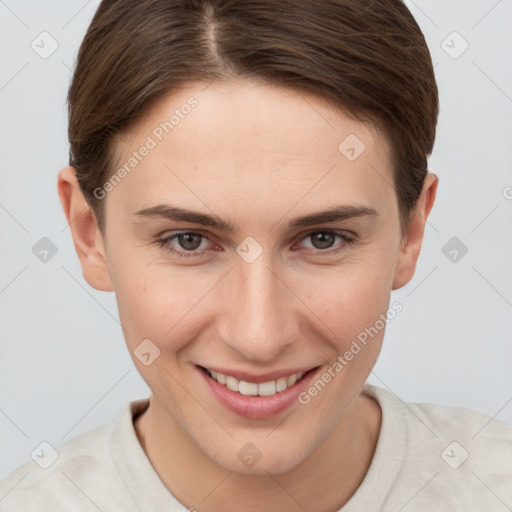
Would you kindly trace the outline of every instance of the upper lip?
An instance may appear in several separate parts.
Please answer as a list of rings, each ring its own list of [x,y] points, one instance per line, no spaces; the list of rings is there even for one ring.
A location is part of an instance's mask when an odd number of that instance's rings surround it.
[[[304,372],[304,373],[317,367],[312,366],[299,368],[294,368],[277,370],[263,374],[252,374],[248,372],[217,367],[211,366],[202,366],[202,368],[219,373],[235,377],[237,380],[254,383],[262,383],[275,380],[282,377],[288,377],[294,374]]]

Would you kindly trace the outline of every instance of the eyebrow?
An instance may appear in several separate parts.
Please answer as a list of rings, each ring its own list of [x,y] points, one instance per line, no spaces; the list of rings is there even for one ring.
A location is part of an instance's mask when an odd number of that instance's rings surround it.
[[[229,221],[226,221],[215,215],[211,215],[168,205],[161,204],[148,208],[143,209],[135,213],[136,217],[145,218],[159,217],[167,220],[188,222],[206,226],[232,233],[236,233],[236,226]],[[312,226],[316,224],[340,221],[356,217],[369,216],[367,217],[378,216],[378,211],[369,206],[363,205],[338,205],[330,208],[326,210],[309,214],[291,219],[286,226],[290,229]]]

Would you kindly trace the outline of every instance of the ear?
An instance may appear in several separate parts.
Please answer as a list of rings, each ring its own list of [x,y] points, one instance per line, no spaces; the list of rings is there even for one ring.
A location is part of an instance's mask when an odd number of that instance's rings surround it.
[[[81,262],[83,276],[90,286],[101,291],[114,291],[108,269],[102,235],[98,227],[96,219],[81,190],[73,167],[66,167],[58,174],[58,194],[71,231],[76,252]]]
[[[411,216],[407,230],[398,255],[392,289],[394,290],[402,287],[410,281],[415,273],[416,265],[421,249],[424,233],[426,221],[434,203],[438,184],[438,176],[432,173],[428,173],[424,181],[422,191],[417,201],[416,206]]]

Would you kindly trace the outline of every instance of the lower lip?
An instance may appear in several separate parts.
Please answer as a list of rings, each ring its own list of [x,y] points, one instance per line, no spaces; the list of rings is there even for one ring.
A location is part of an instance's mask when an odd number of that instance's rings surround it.
[[[196,367],[214,395],[227,409],[239,415],[249,419],[266,419],[274,417],[286,410],[298,401],[298,396],[307,386],[317,372],[319,368],[316,368],[309,371],[298,381],[292,386],[283,391],[270,396],[246,396],[233,391],[222,385],[208,375],[205,371],[198,367]]]

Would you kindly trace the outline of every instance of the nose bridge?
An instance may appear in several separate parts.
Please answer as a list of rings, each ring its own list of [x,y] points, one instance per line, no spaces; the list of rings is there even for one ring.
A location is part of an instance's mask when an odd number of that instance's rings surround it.
[[[289,296],[291,292],[284,286],[278,273],[273,269],[269,258],[262,255],[252,263],[248,263],[241,258],[236,262],[235,267],[230,274],[229,289],[229,299],[223,312],[224,316],[224,341],[246,358],[254,362],[262,362],[274,360],[282,350],[293,341],[294,333],[291,325],[292,313],[291,308],[293,303]]]

